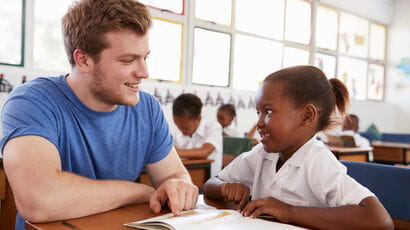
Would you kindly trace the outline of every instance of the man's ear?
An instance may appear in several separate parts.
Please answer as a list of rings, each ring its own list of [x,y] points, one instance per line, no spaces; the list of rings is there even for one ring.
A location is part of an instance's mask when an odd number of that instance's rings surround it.
[[[313,123],[318,117],[318,112],[316,107],[312,104],[308,104],[303,107],[302,121],[302,126],[307,126]]]
[[[87,73],[92,71],[94,63],[93,59],[84,51],[79,49],[75,49],[73,53],[73,57],[77,68],[82,72],[87,72]]]

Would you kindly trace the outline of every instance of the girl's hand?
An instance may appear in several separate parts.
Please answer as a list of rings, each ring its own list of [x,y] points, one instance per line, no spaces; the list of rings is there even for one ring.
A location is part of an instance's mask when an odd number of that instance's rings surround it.
[[[249,216],[253,218],[255,218],[263,214],[267,214],[272,216],[276,218],[282,222],[287,223],[290,221],[291,210],[293,206],[278,200],[272,197],[268,197],[266,198],[262,198],[251,202],[247,205],[246,206],[241,213],[245,216]]]
[[[232,201],[236,204],[239,203],[238,208],[239,211],[243,209],[243,207],[245,207],[248,202],[250,193],[250,189],[245,185],[240,183],[224,183],[221,188],[221,193],[224,200],[228,201]]]

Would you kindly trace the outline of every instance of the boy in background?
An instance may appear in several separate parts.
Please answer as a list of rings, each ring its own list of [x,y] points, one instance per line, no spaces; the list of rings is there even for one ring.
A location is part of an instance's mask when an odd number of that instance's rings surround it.
[[[194,159],[210,159],[214,161],[211,165],[211,177],[216,176],[221,169],[222,165],[222,127],[216,122],[212,122],[202,119],[201,113],[202,105],[200,98],[193,94],[188,93],[182,94],[175,99],[173,105],[173,120],[180,132],[177,132],[174,137],[175,138],[174,142],[177,152],[181,158]]]
[[[349,114],[348,116],[347,114],[343,122],[341,135],[352,136],[353,136],[355,143],[356,147],[369,147],[370,143],[368,139],[360,135],[359,131],[358,133],[359,127],[359,119],[357,115],[353,114]]]

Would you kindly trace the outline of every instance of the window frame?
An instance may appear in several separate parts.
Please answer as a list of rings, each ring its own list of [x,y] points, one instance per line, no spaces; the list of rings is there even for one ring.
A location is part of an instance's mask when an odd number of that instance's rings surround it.
[[[0,66],[4,65],[5,66],[9,66],[24,67],[25,65],[25,42],[26,18],[26,0],[20,0],[21,2],[21,32],[20,51],[20,63],[16,64],[4,62],[0,62]]]

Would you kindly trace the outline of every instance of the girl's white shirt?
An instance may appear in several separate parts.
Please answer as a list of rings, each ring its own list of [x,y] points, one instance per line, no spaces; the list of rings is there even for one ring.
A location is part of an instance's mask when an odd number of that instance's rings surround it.
[[[263,145],[259,144],[250,151],[242,154],[239,156],[219,173],[217,177],[226,182],[233,182],[242,183],[248,186],[251,190],[252,200],[268,197],[273,197],[289,204],[300,206],[323,207],[336,207],[351,204],[358,204],[365,198],[369,196],[375,196],[373,193],[346,174],[346,167],[339,162],[334,155],[324,146],[323,142],[317,140],[315,135],[292,155],[277,172],[276,168],[279,157],[279,153],[268,153],[263,149]]]

